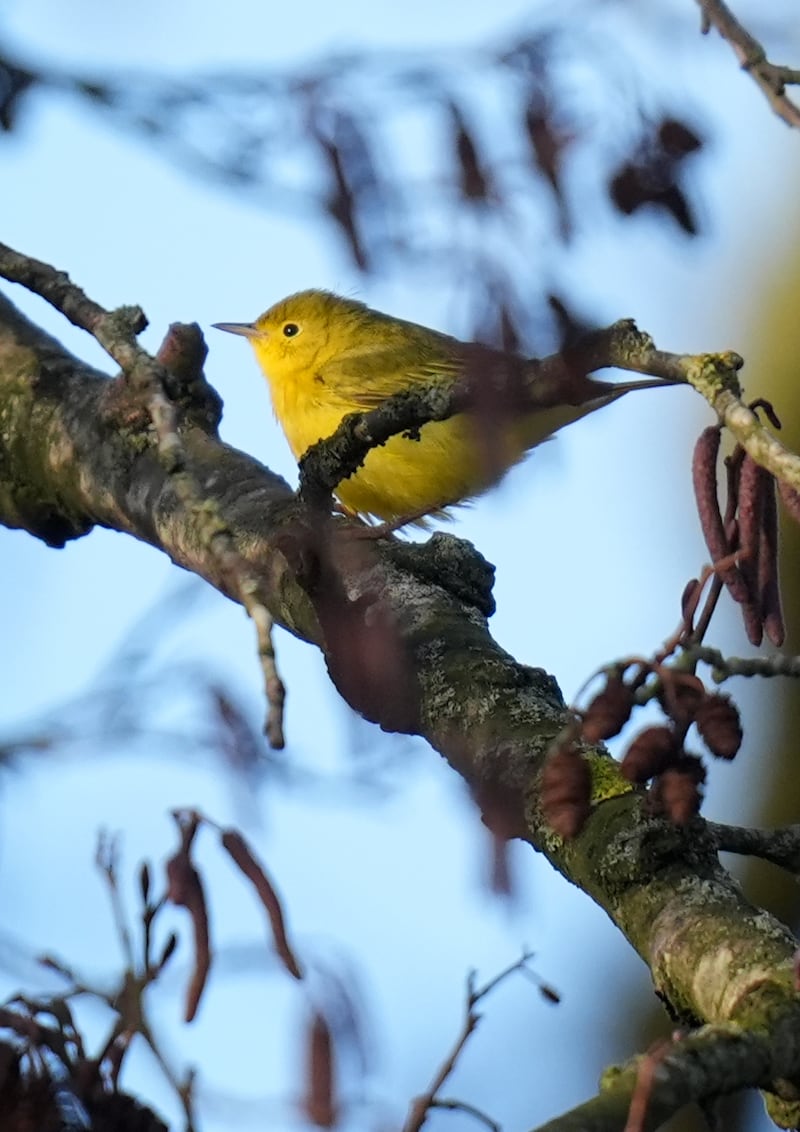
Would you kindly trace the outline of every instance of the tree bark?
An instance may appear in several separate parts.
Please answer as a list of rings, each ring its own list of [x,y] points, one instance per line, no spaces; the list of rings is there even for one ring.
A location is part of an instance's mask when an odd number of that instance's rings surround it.
[[[713,838],[699,817],[682,828],[648,812],[643,794],[629,785],[602,747],[584,750],[592,772],[592,810],[580,835],[567,842],[546,826],[540,802],[540,778],[548,749],[570,718],[553,677],[513,660],[488,634],[492,569],[468,543],[440,533],[421,546],[356,538],[343,518],[332,519],[302,504],[283,481],[252,458],[220,442],[211,400],[196,382],[179,396],[179,430],[186,458],[180,472],[170,471],[161,459],[149,414],[124,377],[107,378],[67,353],[0,296],[0,520],[57,547],[101,525],[141,538],[237,601],[239,584],[214,544],[223,528],[257,585],[259,599],[281,626],[322,649],[332,679],[349,704],[386,730],[419,733],[467,780],[489,826],[502,836],[522,838],[603,907],[651,969],[656,990],[674,1018],[688,1024],[709,1023],[721,1031],[701,1031],[705,1051],[713,1049],[725,1065],[676,1045],[664,1062],[682,1084],[668,1100],[653,1085],[653,1104],[644,1126],[687,1102],[746,1085],[760,1085],[794,1103],[800,1078],[800,1012],[792,966],[795,943],[788,929],[748,902],[718,860]],[[615,1079],[597,1100],[596,1118],[580,1127],[622,1128],[638,1077],[630,1072]],[[189,476],[212,510],[186,506],[179,478]],[[547,1127],[576,1126],[569,1113]]]

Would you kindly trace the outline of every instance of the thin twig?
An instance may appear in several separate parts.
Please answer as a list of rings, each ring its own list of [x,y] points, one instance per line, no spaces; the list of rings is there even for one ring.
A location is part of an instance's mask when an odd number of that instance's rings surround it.
[[[526,968],[528,963],[534,956],[534,952],[525,951],[520,958],[508,966],[478,989],[474,989],[474,973],[468,978],[468,1008],[471,1009],[487,996],[500,984],[513,974]]]
[[[745,658],[737,657],[726,657],[720,650],[704,645],[690,645],[683,653],[680,659],[680,667],[693,669],[697,662],[702,662],[712,668],[711,676],[715,683],[721,683],[734,676],[758,676],[766,678],[779,677],[800,678],[800,657],[780,654],[766,655]]]
[[[792,873],[800,873],[800,823],[772,829],[763,829],[734,826],[706,821],[706,828],[714,839],[717,850],[764,859]]]
[[[150,414],[156,436],[159,458],[172,479],[177,496],[198,525],[205,545],[231,580],[247,613],[256,625],[259,653],[268,707],[265,730],[272,748],[282,748],[285,744],[283,729],[283,705],[285,690],[277,672],[274,649],[271,638],[272,618],[260,599],[258,579],[249,572],[237,550],[231,530],[223,520],[217,507],[208,500],[187,465],[185,449],[180,434],[180,421],[177,407],[166,393],[169,383],[167,369],[139,345],[135,337],[148,325],[140,307],[125,307],[109,312],[92,300],[64,273],[43,262],[21,254],[0,242],[0,276],[26,287],[46,300],[75,325],[91,334],[123,371],[129,384],[141,393]]]
[[[132,970],[135,962],[132,941],[125,914],[119,889],[117,873],[118,851],[117,839],[105,833],[101,832],[98,838],[95,860],[107,883],[115,926],[128,968]]]
[[[461,1054],[469,1038],[479,1023],[481,1016],[469,1010],[462,1029],[450,1053],[440,1067],[428,1090],[413,1100],[407,1120],[403,1128],[403,1132],[420,1132],[431,1108],[434,1104],[438,1092],[452,1073]]]
[[[453,1111],[461,1111],[471,1116],[477,1121],[484,1124],[492,1132],[501,1132],[501,1125],[480,1109],[468,1103],[455,1099],[443,1099],[434,1099],[430,1107],[443,1109]]]
[[[286,690],[277,668],[273,638],[274,618],[261,602],[253,602],[249,614],[256,627],[258,644],[258,652],[263,676],[265,697],[268,705],[264,728],[264,732],[272,749],[278,750],[285,748],[285,738],[283,725]]]
[[[697,0],[703,15],[703,32],[706,33],[712,25],[730,45],[740,62],[743,70],[747,71],[762,91],[776,114],[791,127],[800,128],[800,107],[785,94],[786,85],[800,83],[800,71],[771,63],[762,44],[749,33],[722,0]]]
[[[461,1108],[496,1129],[497,1125],[477,1109],[457,1101],[439,1101],[437,1097],[440,1090],[452,1073],[465,1046],[483,1016],[475,1013],[475,1006],[513,973],[522,970],[528,970],[527,965],[533,953],[525,951],[521,957],[479,988],[474,985],[475,973],[471,972],[467,980],[466,1010],[464,1024],[451,1051],[440,1067],[427,1091],[413,1100],[402,1132],[420,1132],[432,1107]]]

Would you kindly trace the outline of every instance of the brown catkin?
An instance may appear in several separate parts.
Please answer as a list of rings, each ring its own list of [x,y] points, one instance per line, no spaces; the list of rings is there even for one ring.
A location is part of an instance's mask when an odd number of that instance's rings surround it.
[[[692,473],[696,502],[702,530],[713,564],[729,556],[734,550],[726,532],[719,504],[716,467],[721,435],[720,426],[714,425],[703,430],[695,445],[692,464]],[[737,603],[747,601],[749,594],[744,580],[735,563],[717,572]]]
[[[762,528],[758,554],[757,577],[758,591],[765,635],[775,647],[780,647],[785,641],[785,624],[783,615],[779,574],[779,539],[776,485],[775,477],[768,473],[768,482],[765,486],[762,513]]]

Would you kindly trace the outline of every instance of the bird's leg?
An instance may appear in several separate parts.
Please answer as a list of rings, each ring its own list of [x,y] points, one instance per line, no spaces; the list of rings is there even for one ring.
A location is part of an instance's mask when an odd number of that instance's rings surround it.
[[[355,538],[375,540],[391,537],[397,531],[410,524],[425,518],[430,515],[430,508],[425,508],[397,517],[392,520],[388,520],[374,526],[365,525],[348,529],[349,533]]]

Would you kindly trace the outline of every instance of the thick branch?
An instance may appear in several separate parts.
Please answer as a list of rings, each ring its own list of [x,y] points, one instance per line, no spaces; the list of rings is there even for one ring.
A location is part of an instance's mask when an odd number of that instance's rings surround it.
[[[535,1132],[611,1132],[628,1127],[654,1132],[675,1112],[691,1102],[705,1102],[750,1087],[764,1087],[777,1062],[784,1061],[792,1067],[798,1055],[798,1036],[788,1028],[777,1029],[771,1034],[747,1033],[734,1026],[704,1028],[659,1050],[643,1056],[630,1065],[605,1075],[605,1086],[598,1096],[537,1128]],[[633,1106],[641,1108],[639,1123],[627,1122]]]
[[[546,752],[569,718],[557,687],[543,671],[518,664],[493,641],[486,626],[488,568],[469,545],[442,534],[420,548],[339,537],[348,525],[302,505],[284,483],[249,457],[220,443],[212,426],[186,412],[178,419],[185,468],[206,495],[258,588],[256,596],[281,625],[322,647],[334,683],[353,706],[387,730],[414,731],[426,738],[470,784],[489,824],[529,842],[603,907],[650,966],[656,986],[677,1015],[754,1030],[800,1029],[800,1014],[790,966],[795,943],[786,929],[747,902],[717,861],[714,841],[699,823],[688,830],[647,814],[641,799],[602,752],[588,751],[597,801],[579,837],[566,844],[546,826],[539,804],[539,780]],[[236,600],[242,598],[210,543],[199,511],[185,507],[160,456],[148,414],[128,384],[109,380],[75,360],[2,301],[0,318],[0,520],[58,545],[99,523],[144,539]],[[770,1047],[756,1079],[800,1078],[800,1057],[786,1042],[779,1051]]]

